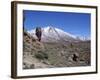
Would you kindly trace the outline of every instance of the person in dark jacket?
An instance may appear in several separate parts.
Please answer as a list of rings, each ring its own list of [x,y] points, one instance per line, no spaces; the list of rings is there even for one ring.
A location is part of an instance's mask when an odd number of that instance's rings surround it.
[[[41,27],[37,27],[36,29],[36,33],[35,33],[39,41],[41,41],[42,32]]]

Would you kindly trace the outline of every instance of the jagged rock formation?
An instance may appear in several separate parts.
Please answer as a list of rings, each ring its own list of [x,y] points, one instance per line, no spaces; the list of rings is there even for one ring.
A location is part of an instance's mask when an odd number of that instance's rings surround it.
[[[36,37],[37,35],[38,41],[41,41],[42,32],[41,27],[37,27],[35,33]]]
[[[44,59],[45,59],[43,55],[40,55],[43,53],[39,54],[39,50],[40,52],[44,50],[44,45],[36,39],[35,39],[29,34],[25,31],[24,30],[23,37],[23,48],[24,46],[23,51],[23,68],[25,69],[38,68],[48,67],[52,67],[51,64],[50,66],[48,62],[43,60]],[[41,59],[41,56],[43,56],[43,59]]]

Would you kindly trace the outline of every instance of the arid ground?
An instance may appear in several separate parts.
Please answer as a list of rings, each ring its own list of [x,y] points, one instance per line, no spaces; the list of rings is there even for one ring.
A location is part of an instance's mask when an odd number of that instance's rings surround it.
[[[23,47],[23,69],[30,69],[43,68],[47,68],[62,67],[70,67],[85,66],[90,66],[91,64],[90,60],[91,56],[90,43],[89,39],[88,41],[68,42],[58,42],[60,43],[56,42],[58,43],[54,42],[56,43],[51,42],[53,43],[40,42],[32,37],[26,32],[24,32],[23,37],[24,35],[23,45],[24,49]]]

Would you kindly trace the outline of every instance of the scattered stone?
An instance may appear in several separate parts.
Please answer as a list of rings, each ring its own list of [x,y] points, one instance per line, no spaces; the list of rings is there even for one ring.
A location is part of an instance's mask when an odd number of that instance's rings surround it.
[[[34,69],[35,68],[35,64],[31,64],[30,67],[30,69]]]
[[[74,62],[75,60],[77,62],[79,57],[77,53],[74,53],[72,58]]]

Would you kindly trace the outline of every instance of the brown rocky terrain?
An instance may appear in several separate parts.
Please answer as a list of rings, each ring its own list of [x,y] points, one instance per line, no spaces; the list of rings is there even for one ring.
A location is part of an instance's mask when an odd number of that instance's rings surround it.
[[[27,69],[42,68],[47,68],[62,67],[72,67],[83,66],[87,66],[91,65],[90,58],[91,55],[90,52],[91,54],[90,50],[91,52],[90,47],[90,41],[86,41],[72,42],[63,42],[55,43],[51,42],[53,43],[49,42],[51,43],[47,42],[49,43],[45,42],[40,42],[36,39],[34,38],[29,34],[25,31],[24,30],[23,36],[24,40],[23,38],[23,69]]]

